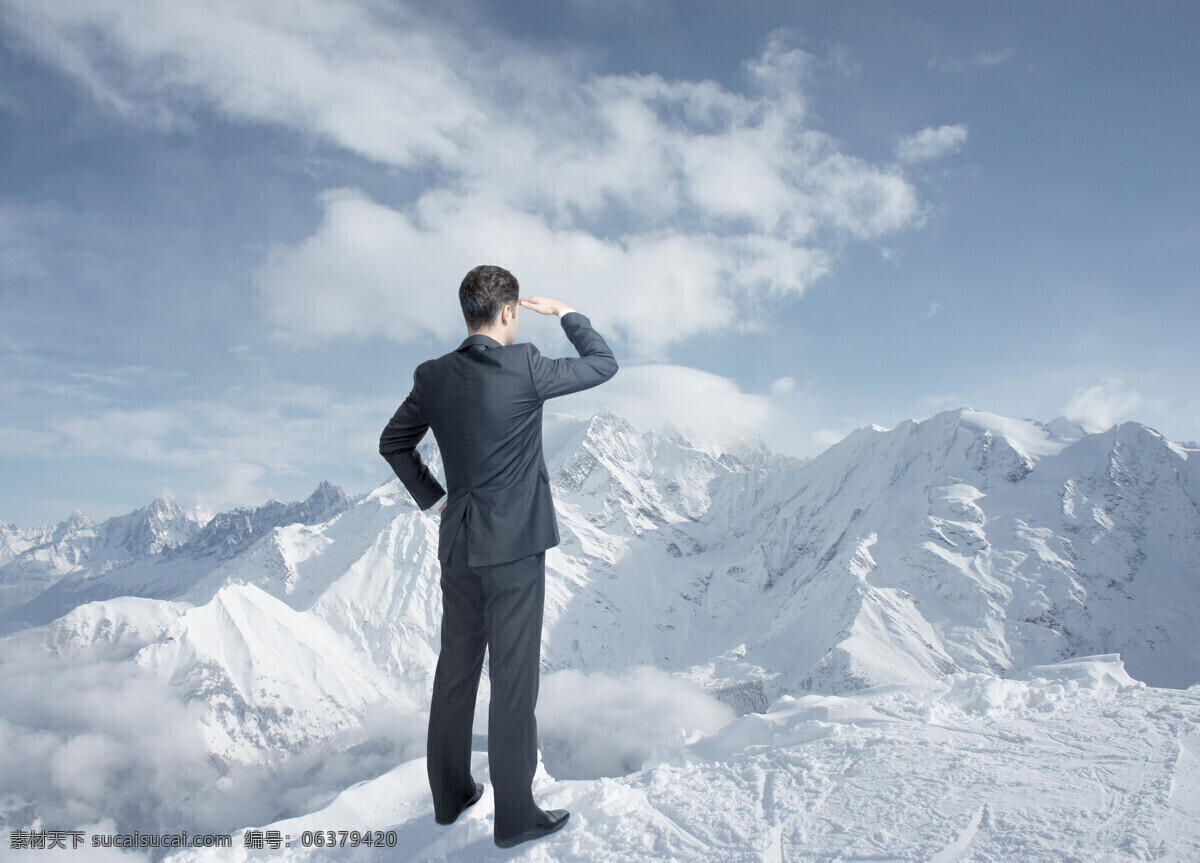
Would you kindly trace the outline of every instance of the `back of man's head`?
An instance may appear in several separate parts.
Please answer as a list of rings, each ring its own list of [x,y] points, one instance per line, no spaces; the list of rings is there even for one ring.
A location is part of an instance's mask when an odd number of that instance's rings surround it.
[[[519,285],[517,279],[508,271],[498,266],[482,265],[474,268],[464,278],[459,289],[459,299],[468,329],[472,331],[486,328],[495,320],[503,306],[511,304],[515,306],[519,301]]]

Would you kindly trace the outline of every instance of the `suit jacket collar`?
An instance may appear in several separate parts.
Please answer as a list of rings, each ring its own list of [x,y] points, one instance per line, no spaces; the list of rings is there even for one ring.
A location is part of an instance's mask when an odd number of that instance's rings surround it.
[[[456,350],[461,351],[466,349],[474,345],[482,345],[488,348],[504,346],[492,337],[481,334],[475,334],[467,337]]]

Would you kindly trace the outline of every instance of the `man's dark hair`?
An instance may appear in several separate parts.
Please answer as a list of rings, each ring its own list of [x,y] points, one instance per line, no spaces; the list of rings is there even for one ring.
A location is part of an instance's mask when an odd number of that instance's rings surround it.
[[[508,271],[498,266],[482,265],[474,268],[464,278],[459,289],[459,299],[468,328],[474,330],[485,328],[495,320],[503,306],[510,304],[516,305],[519,300],[519,285],[517,279]]]

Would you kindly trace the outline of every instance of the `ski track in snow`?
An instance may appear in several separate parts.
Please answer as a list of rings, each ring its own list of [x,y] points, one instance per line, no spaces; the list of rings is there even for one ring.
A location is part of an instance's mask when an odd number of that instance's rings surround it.
[[[997,861],[1200,861],[1200,686],[1184,691],[1151,689],[1128,679],[1113,656],[1089,660],[1097,682],[1106,670],[1126,682],[1119,688],[1052,677],[1003,682],[1003,700],[983,675],[962,675],[940,687],[883,687],[840,698],[812,696],[780,699],[766,715],[745,715],[711,736],[658,753],[658,762],[625,777],[559,781],[539,770],[534,793],[545,808],[569,808],[572,818],[562,833],[505,851],[492,844],[493,808],[485,753],[475,752],[474,773],[487,789],[481,801],[447,829],[433,824],[422,758],[406,762],[385,775],[346,790],[321,811],[263,827],[280,830],[297,847],[303,830],[395,829],[399,841],[395,849],[337,848],[246,851],[238,834],[234,851],[190,851],[168,858],[176,863],[236,860],[588,861],[651,860],[792,863],[799,861],[927,861],[938,863]]]

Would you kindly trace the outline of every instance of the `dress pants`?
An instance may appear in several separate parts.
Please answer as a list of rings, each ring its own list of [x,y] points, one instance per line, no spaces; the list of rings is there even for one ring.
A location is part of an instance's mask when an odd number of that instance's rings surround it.
[[[470,769],[472,725],[485,648],[488,652],[491,687],[488,729],[488,755],[495,802],[495,836],[508,837],[526,831],[545,817],[533,800],[531,786],[537,763],[537,733],[535,710],[538,695],[545,584],[543,552],[503,564],[472,567],[467,564],[466,530],[461,530],[442,568],[441,583],[443,602],[440,651],[434,681],[427,744],[427,764],[436,817],[453,817],[475,791]]]

